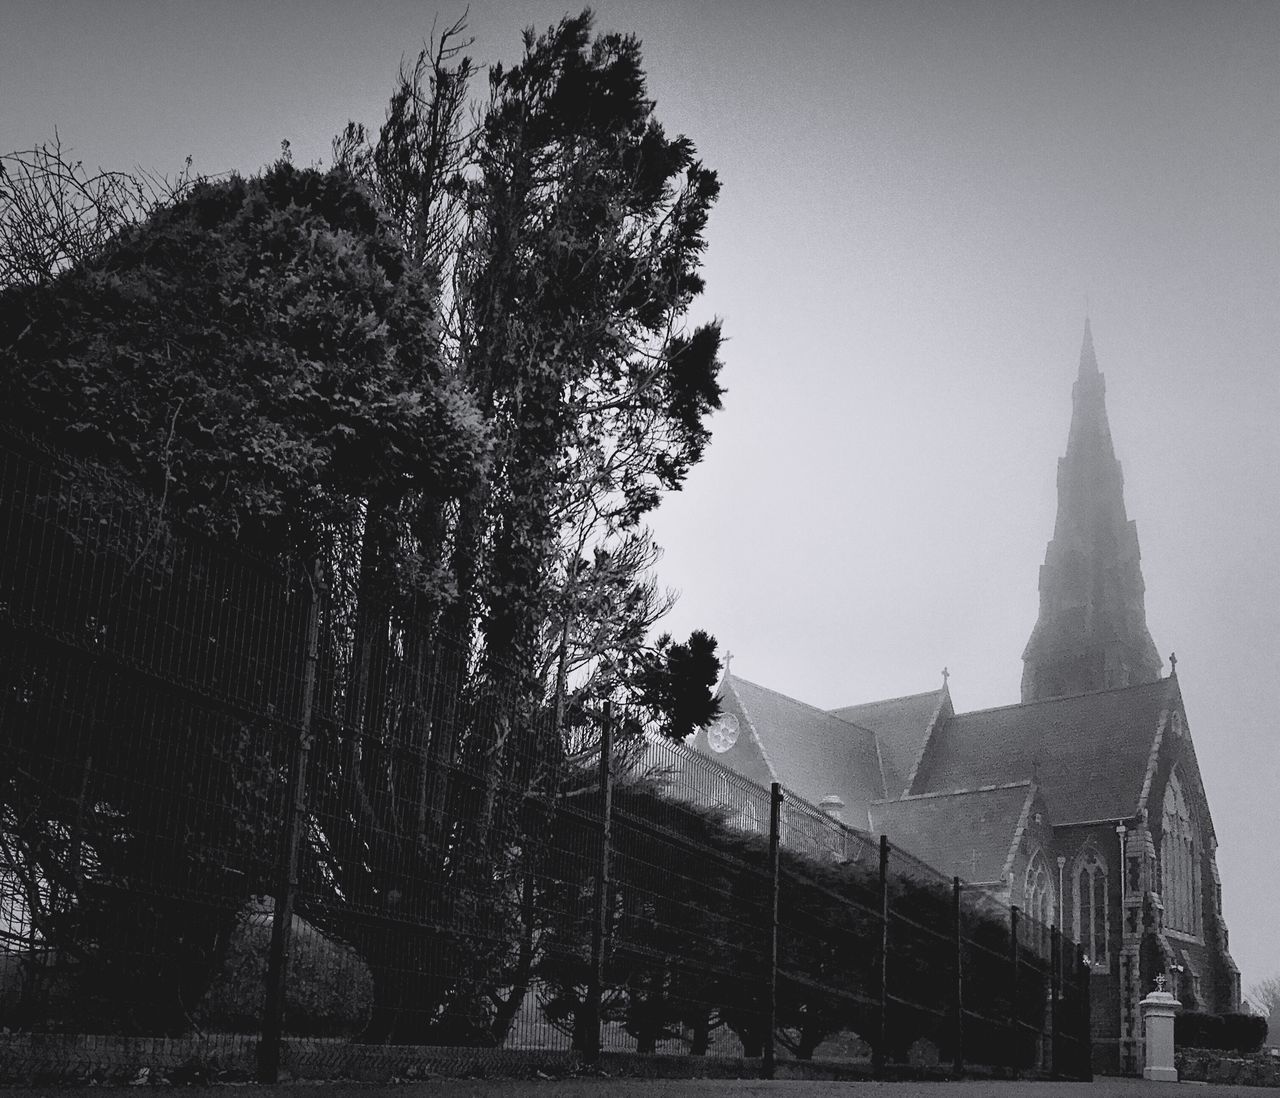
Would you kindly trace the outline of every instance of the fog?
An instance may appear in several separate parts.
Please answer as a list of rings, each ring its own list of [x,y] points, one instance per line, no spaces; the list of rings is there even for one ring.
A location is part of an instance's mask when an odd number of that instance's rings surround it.
[[[633,30],[643,39],[652,92],[667,130],[688,133],[725,185],[710,226],[702,317],[724,318],[726,396],[706,459],[652,523],[666,551],[659,578],[682,593],[668,628],[714,632],[741,675],[823,707],[934,688],[947,665],[958,710],[1017,701],[1022,649],[1036,617],[1037,571],[1054,524],[1056,460],[1064,453],[1083,322],[1090,315],[1129,509],[1141,539],[1149,628],[1165,660],[1172,650],[1215,822],[1232,950],[1247,986],[1280,970],[1274,925],[1280,894],[1275,853],[1280,746],[1271,704],[1280,649],[1279,508],[1280,368],[1280,6],[1269,3],[760,3],[597,3],[600,28]],[[431,8],[421,3],[108,4],[7,1],[0,16],[0,148],[26,147],[58,133],[86,163],[174,172],[189,153],[198,172],[253,171],[276,157],[285,138],[299,164],[328,158],[330,137],[350,118],[378,124],[397,64],[431,32]],[[471,2],[470,23],[481,62],[517,57],[521,26],[555,21],[565,4]]]

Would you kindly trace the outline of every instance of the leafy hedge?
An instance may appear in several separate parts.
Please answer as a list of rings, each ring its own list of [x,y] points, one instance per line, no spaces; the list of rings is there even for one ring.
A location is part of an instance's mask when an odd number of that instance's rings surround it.
[[[640,1052],[653,1051],[660,1041],[686,1035],[695,1054],[706,1051],[710,1034],[723,1027],[736,1034],[747,1057],[762,1053],[767,1015],[768,837],[732,827],[729,812],[678,801],[654,783],[634,782],[617,786],[613,792],[611,887],[603,1014],[635,1038]],[[785,849],[780,852],[778,1038],[781,1048],[808,1060],[825,1040],[852,1031],[874,1045],[879,1039],[879,948],[878,870],[873,856],[856,863],[820,858]],[[586,1037],[594,858],[566,854],[598,850],[599,806],[594,791],[581,790],[557,816],[547,845],[553,853],[541,897],[545,920],[537,972],[545,1017],[581,1047]],[[891,860],[890,1007],[884,1053],[889,1061],[904,1061],[913,1042],[925,1037],[949,1056],[953,1039],[948,1002],[955,962],[950,885],[895,875]],[[1021,971],[1017,1004],[1011,1001],[1008,927],[998,913],[964,910],[966,1011],[966,1057],[978,1063],[1029,1065],[1044,1012],[1043,974],[1029,966]],[[1016,1013],[1021,1024],[1012,1032],[1008,1020]]]
[[[1268,1026],[1266,1017],[1237,1013],[1215,1014],[1198,1012],[1178,1013],[1175,1022],[1175,1045],[1184,1048],[1198,1048],[1251,1053],[1260,1049],[1267,1036]]]
[[[368,967],[352,950],[327,938],[304,920],[294,916],[285,992],[285,1033],[299,1037],[355,1037],[368,1023],[373,999],[372,977]],[[227,1032],[257,1033],[261,1023],[272,919],[271,913],[255,909],[243,918],[227,952],[227,960],[195,1012],[195,1019],[201,1028]]]

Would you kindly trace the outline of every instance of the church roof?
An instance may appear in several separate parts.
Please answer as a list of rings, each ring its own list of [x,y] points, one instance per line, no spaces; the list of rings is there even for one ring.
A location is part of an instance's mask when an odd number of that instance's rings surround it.
[[[894,797],[905,791],[907,783],[933,721],[943,703],[945,687],[930,691],[831,710],[832,715],[873,731],[879,741],[886,794]]]
[[[886,834],[892,841],[947,876],[957,875],[973,884],[1000,881],[1021,820],[1036,791],[1030,780],[998,786],[943,793],[930,793],[874,803],[871,808],[871,831]]]
[[[843,821],[857,827],[865,827],[871,801],[886,796],[874,731],[734,675],[726,675],[721,692],[731,691],[744,712],[779,783],[817,805],[824,796],[837,795],[844,803]]]
[[[1164,710],[1175,699],[1176,679],[1167,678],[1146,684],[954,715],[940,726],[926,748],[910,793],[917,794],[990,786],[1031,779],[1037,782],[1054,825],[1130,817],[1137,812],[1152,747]]]

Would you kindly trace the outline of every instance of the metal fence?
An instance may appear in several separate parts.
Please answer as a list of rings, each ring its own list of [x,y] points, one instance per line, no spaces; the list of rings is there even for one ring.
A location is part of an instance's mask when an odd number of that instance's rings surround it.
[[[878,839],[845,826],[779,788],[761,789],[683,745],[636,733],[625,713],[560,708],[527,680],[438,632],[429,613],[329,582],[324,567],[266,563],[176,529],[107,480],[83,476],[28,444],[2,439],[0,455],[0,1081],[354,1075],[409,1079],[439,1072],[568,1069],[630,1054],[633,1071],[673,1055],[700,1057],[704,1070],[771,1074],[787,1060],[836,1060],[887,1075],[899,1066],[1088,1073],[1087,983],[1076,946]]]

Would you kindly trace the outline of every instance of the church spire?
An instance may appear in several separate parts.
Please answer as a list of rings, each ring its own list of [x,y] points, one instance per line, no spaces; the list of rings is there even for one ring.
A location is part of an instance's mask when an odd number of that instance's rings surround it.
[[[1090,319],[1086,317],[1079,367],[1079,376],[1098,374],[1099,372],[1093,341]]]
[[[1153,681],[1160,676],[1161,662],[1146,626],[1143,583],[1135,524],[1127,518],[1123,497],[1123,476],[1114,451],[1105,405],[1105,380],[1098,368],[1090,324],[1086,319],[1078,374],[1073,389],[1073,409],[1066,454],[1058,464],[1058,510],[1054,533],[1040,571],[1040,614],[1025,650],[1021,700],[1026,701]]]

